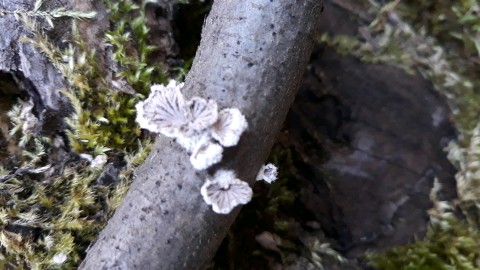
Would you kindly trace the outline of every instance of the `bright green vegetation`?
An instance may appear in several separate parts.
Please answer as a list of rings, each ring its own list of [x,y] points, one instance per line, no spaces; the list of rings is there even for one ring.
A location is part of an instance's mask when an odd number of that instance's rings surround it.
[[[456,176],[459,199],[455,206],[465,215],[466,221],[460,221],[453,216],[442,218],[443,227],[433,222],[426,238],[407,246],[392,249],[381,255],[369,255],[372,264],[381,269],[480,269],[480,235],[478,230],[480,226],[480,178],[479,174],[480,144],[480,94],[478,90],[480,86],[480,2],[476,0],[464,0],[449,2],[406,0],[408,1],[393,1],[383,6],[379,5],[374,1],[365,1],[377,15],[368,28],[370,38],[366,41],[347,36],[322,36],[320,41],[333,46],[341,53],[353,55],[368,62],[393,64],[410,72],[418,71],[433,84],[435,88],[447,98],[453,113],[453,121],[459,133],[458,140],[448,146],[449,158],[459,171]],[[398,21],[396,25],[389,24],[387,18],[392,12],[396,13],[402,21]]]
[[[105,80],[107,74],[103,74],[98,66],[95,52],[88,52],[81,40],[77,39],[76,46],[83,53],[77,54],[79,58],[76,62],[74,52],[69,52],[74,62],[71,83],[76,88],[74,93],[65,92],[71,100],[75,110],[75,114],[69,122],[74,131],[70,135],[73,147],[77,153],[94,150],[97,155],[103,150],[115,149],[129,152],[136,149],[140,130],[134,120],[136,113],[134,106],[148,94],[150,85],[156,83],[165,83],[167,79],[166,75],[159,72],[162,70],[160,64],[147,62],[149,57],[156,47],[148,43],[148,30],[144,11],[147,1],[140,7],[129,1],[119,1],[107,5],[111,13],[111,20],[116,22],[115,28],[106,34],[106,42],[114,46],[113,58],[120,66],[122,70],[111,75],[112,81]],[[82,82],[77,88],[76,82]],[[134,89],[129,89],[130,85]]]
[[[448,203],[435,201],[435,198],[433,198],[435,208],[430,212],[431,218],[431,225],[425,238],[411,244],[390,249],[383,254],[372,254],[366,255],[372,264],[379,269],[392,270],[402,269],[409,270],[472,270],[480,269],[480,233],[478,229],[463,221],[459,221],[452,213],[453,208]]]
[[[131,0],[107,2],[113,24],[111,31],[106,34],[105,41],[113,45],[112,59],[118,63],[118,71],[106,71],[102,69],[94,52],[87,49],[78,32],[75,20],[91,18],[94,14],[65,10],[42,11],[42,1],[38,1],[33,11],[17,11],[15,16],[32,30],[33,36],[22,41],[29,43],[45,54],[69,82],[70,88],[61,91],[70,99],[74,111],[66,120],[70,127],[67,133],[73,153],[65,152],[59,144],[59,138],[36,136],[24,134],[26,105],[22,102],[14,106],[8,114],[12,123],[10,135],[18,147],[12,159],[17,161],[17,168],[0,165],[0,223],[2,227],[0,234],[0,269],[75,269],[81,261],[90,242],[94,240],[114,210],[120,203],[128,187],[133,169],[142,163],[151,148],[151,142],[140,130],[135,122],[135,104],[148,95],[150,84],[166,82],[167,77],[159,63],[149,63],[149,57],[155,47],[147,41],[149,30],[146,25],[145,10],[146,0],[139,6]],[[32,19],[43,19],[54,27],[57,17],[71,17],[72,21],[74,42],[65,50],[61,50],[49,41],[43,30]],[[119,163],[118,182],[112,185],[97,182],[103,171],[103,167],[95,168],[76,154],[85,154],[94,157],[105,154],[110,162]],[[8,15],[14,12],[0,11],[0,15]]]
[[[432,226],[424,240],[420,240],[412,244],[391,249],[380,255],[372,255],[368,258],[373,261],[373,265],[379,269],[392,270],[404,269],[407,270],[473,270],[480,269],[480,236],[479,232],[473,229],[467,225],[455,219],[449,219],[447,222],[449,228],[441,228],[436,225]]]

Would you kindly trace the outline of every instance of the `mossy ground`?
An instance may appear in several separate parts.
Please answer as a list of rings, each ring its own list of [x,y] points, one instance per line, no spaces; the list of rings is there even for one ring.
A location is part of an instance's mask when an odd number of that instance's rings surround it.
[[[166,68],[157,63],[149,63],[149,56],[156,47],[148,42],[149,30],[146,26],[145,9],[148,1],[121,0],[107,3],[113,23],[111,31],[106,34],[105,41],[113,46],[113,58],[121,67],[118,72],[106,75],[99,65],[95,52],[87,48],[76,29],[76,20],[80,18],[88,19],[92,14],[66,10],[65,16],[72,19],[72,43],[64,49],[60,49],[50,42],[41,25],[33,22],[32,16],[45,19],[51,27],[55,27],[56,10],[42,10],[43,1],[38,1],[33,10],[19,13],[19,18],[32,32],[31,38],[22,40],[34,46],[48,57],[70,84],[70,88],[61,91],[71,100],[73,111],[66,120],[68,124],[67,139],[56,135],[48,136],[36,135],[28,130],[29,125],[35,123],[35,117],[29,109],[29,101],[20,101],[15,105],[7,105],[11,124],[3,135],[10,143],[15,142],[16,148],[7,149],[6,158],[0,167],[0,218],[2,225],[0,236],[0,269],[74,269],[83,259],[86,249],[95,238],[121,200],[128,188],[134,168],[143,162],[151,146],[151,136],[142,132],[135,121],[135,104],[147,96],[151,84],[167,82]],[[104,157],[107,163],[97,167],[91,166],[89,158]],[[131,87],[128,91],[117,86],[126,81]],[[104,78],[115,77],[117,85]],[[130,46],[136,50],[126,50]]]

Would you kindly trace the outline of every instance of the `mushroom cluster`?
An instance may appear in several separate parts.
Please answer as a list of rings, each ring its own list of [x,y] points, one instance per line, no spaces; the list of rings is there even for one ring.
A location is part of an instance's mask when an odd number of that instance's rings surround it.
[[[241,135],[247,128],[248,124],[243,114],[237,108],[228,108],[218,111],[217,103],[213,100],[206,100],[200,97],[194,97],[190,100],[186,101],[180,90],[183,86],[183,83],[178,83],[172,79],[166,86],[162,85],[153,85],[151,88],[151,94],[145,101],[140,102],[136,105],[137,113],[136,121],[140,124],[140,127],[166,136],[175,138],[177,142],[190,153],[190,160],[194,168],[198,170],[203,170],[221,161],[223,152],[223,147],[230,147],[237,144]]]
[[[217,103],[213,100],[206,100],[200,97],[194,97],[187,102],[181,92],[182,84],[172,80],[166,85],[152,85],[150,97],[136,105],[137,115],[136,120],[141,128],[173,138],[190,154],[190,161],[195,170],[203,170],[221,161],[223,153],[223,147],[231,147],[237,144],[242,133],[247,129],[248,125],[244,115],[236,108],[226,108],[219,111]],[[249,202],[252,196],[252,190],[247,183],[238,179],[233,171],[227,170],[218,170],[212,178],[207,179],[200,191],[206,203],[210,205],[216,213],[227,214],[237,205]]]
[[[236,205],[248,203],[251,199],[253,192],[249,185],[245,182],[237,178],[234,172],[230,170],[218,170],[212,178],[208,178],[201,189],[201,193],[205,201],[208,205],[211,205],[214,212],[222,214],[228,214]]]

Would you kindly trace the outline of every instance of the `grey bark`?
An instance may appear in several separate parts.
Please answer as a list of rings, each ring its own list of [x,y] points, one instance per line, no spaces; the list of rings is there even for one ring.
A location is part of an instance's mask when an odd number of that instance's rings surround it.
[[[258,170],[267,157],[293,100],[313,45],[313,35],[321,10],[321,1],[313,0],[282,1],[274,0],[226,0],[215,1],[204,26],[202,38],[192,69],[187,77],[184,92],[187,97],[195,95],[216,99],[221,107],[237,107],[245,114],[249,123],[249,129],[243,136],[238,146],[228,149],[221,164],[215,167],[234,169],[240,178],[252,183]],[[169,138],[160,137],[149,157],[136,173],[136,177],[125,199],[88,253],[80,269],[201,269],[207,266],[236,216],[240,208],[227,215],[217,215],[203,201],[200,194],[200,188],[206,176],[206,172],[197,172],[190,165],[187,154]]]

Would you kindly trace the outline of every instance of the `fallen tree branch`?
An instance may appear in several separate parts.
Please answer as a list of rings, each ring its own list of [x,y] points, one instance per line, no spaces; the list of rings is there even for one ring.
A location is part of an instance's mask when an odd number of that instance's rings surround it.
[[[321,8],[321,1],[311,0],[296,1],[254,0],[245,0],[215,1],[205,24],[199,49],[183,90],[185,96],[190,97],[194,95],[215,99],[221,107],[237,107],[245,114],[249,123],[249,129],[243,136],[238,146],[227,150],[222,163],[218,167],[234,169],[239,177],[252,183],[258,170],[267,157],[297,90],[313,45],[313,35]],[[191,166],[186,153],[169,138],[160,137],[147,161],[141,166],[126,198],[88,253],[80,269],[202,269],[208,264],[236,216],[238,209],[227,216],[215,214],[200,196],[200,187],[206,176],[206,172],[197,172]]]

